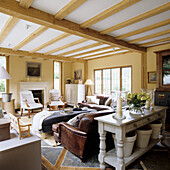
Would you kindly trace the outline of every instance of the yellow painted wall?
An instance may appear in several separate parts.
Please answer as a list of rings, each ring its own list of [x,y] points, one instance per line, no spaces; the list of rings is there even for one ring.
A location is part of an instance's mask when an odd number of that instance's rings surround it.
[[[22,58],[15,56],[10,56],[9,61],[9,73],[12,78],[9,82],[9,91],[13,93],[13,98],[15,98],[15,108],[19,108],[20,107],[19,94],[20,91],[19,86],[19,82],[24,81],[26,81],[26,62],[34,62],[41,63],[41,81],[46,82],[48,82],[48,86],[47,90],[52,89],[53,87],[53,62],[52,60],[48,60],[34,59],[24,57]],[[40,81],[39,78],[30,78],[29,82],[30,81],[33,82]],[[47,96],[48,98],[48,94],[47,92]]]
[[[159,51],[167,49],[170,49],[170,44],[164,44],[166,45],[161,45],[153,47],[148,48],[147,51],[147,72],[154,71],[156,71],[156,53],[155,55],[154,51]],[[147,86],[148,89],[154,89],[156,88],[156,84],[152,84],[148,83]]]
[[[65,95],[65,89],[66,79],[68,78],[72,78],[72,63],[67,62],[63,62],[62,65],[62,93],[63,97],[65,97],[64,93]]]
[[[132,65],[132,92],[139,92],[141,87],[141,54],[139,53],[133,52],[131,53],[123,54],[105,58],[97,59],[89,61],[88,62],[88,78],[90,78],[94,83],[94,69],[105,68],[112,67],[127,66]],[[93,89],[94,91],[94,88]]]

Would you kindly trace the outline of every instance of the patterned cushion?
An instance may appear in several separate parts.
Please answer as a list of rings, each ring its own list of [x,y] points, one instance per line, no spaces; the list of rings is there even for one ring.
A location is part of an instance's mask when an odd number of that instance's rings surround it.
[[[112,102],[112,98],[110,97],[106,100],[105,104],[106,106],[110,106]]]

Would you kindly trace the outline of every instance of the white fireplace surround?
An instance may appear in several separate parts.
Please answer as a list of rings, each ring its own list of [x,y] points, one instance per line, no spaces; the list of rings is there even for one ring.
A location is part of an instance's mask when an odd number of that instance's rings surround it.
[[[44,108],[48,107],[47,106],[47,88],[48,82],[19,82],[20,86],[20,91],[33,90],[42,90],[44,93],[44,100],[43,98],[44,102]]]

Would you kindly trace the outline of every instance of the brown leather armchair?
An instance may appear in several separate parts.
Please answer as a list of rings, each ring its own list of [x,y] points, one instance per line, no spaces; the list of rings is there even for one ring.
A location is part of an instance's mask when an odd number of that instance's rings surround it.
[[[79,122],[76,128],[70,125],[65,122],[62,122],[57,124],[53,124],[54,137],[56,141],[57,142],[61,142],[62,145],[68,150],[79,157],[83,160],[99,152],[99,139],[98,128],[98,124],[96,120],[93,119],[96,117],[101,116],[113,113],[113,111],[99,111],[101,112],[89,113],[85,114],[79,121]],[[106,145],[113,149],[114,143],[110,133],[110,137],[108,136],[109,134],[105,137],[107,138],[106,141],[111,145]]]

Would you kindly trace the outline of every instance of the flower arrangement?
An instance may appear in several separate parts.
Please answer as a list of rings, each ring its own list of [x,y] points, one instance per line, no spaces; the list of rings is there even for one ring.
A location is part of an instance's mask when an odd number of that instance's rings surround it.
[[[138,111],[142,112],[142,111],[141,107],[144,106],[146,101],[150,101],[151,99],[150,100],[150,95],[144,92],[140,93],[129,93],[127,96],[128,100],[129,110],[133,110],[137,113]]]

